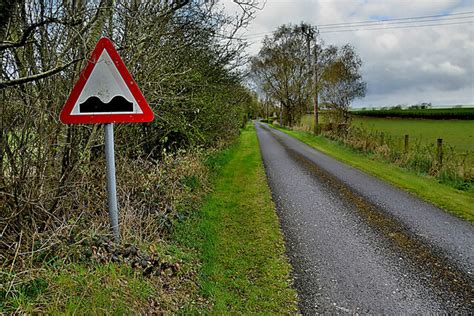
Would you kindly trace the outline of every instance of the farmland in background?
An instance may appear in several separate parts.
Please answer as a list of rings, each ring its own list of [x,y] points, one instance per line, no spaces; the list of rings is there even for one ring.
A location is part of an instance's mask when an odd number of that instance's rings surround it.
[[[454,147],[459,152],[465,152],[470,151],[474,152],[474,120],[446,120],[414,119],[384,118],[364,117],[354,116],[352,121],[353,125],[363,128],[367,130],[376,131],[387,133],[393,136],[398,136],[402,137],[407,134],[413,140],[418,140],[423,144],[435,144],[438,138],[442,138],[445,145]]]
[[[474,191],[473,181],[474,177],[474,120],[455,120],[392,118],[388,117],[384,118],[359,116],[353,115],[351,127],[346,134],[336,130],[329,130],[326,124],[328,120],[327,115],[323,110],[320,116],[320,122],[323,128],[323,134],[327,137],[340,142],[351,148],[367,153],[375,158],[381,159],[393,163],[422,175],[434,176],[442,182],[461,190]],[[309,114],[302,117],[300,124],[295,128],[307,131],[313,131],[313,116]],[[443,154],[442,165],[439,161],[436,143],[438,138],[443,140]],[[404,135],[409,135],[408,145],[405,149]]]
[[[443,120],[421,119],[388,118],[384,118],[357,116],[353,116],[352,121],[353,126],[359,127],[369,131],[375,131],[382,132],[395,137],[404,137],[407,133],[412,141],[419,141],[423,144],[435,144],[438,138],[442,138],[445,145],[454,147],[457,152],[470,152],[474,156],[474,120]],[[312,114],[307,114],[302,117],[299,128],[308,131],[312,131],[314,122]],[[325,116],[323,112],[320,116],[320,123],[325,124]]]

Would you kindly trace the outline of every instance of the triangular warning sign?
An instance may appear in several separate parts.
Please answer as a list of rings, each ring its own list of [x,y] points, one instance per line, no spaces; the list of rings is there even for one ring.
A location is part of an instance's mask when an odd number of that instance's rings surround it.
[[[101,38],[98,42],[86,66],[80,75],[79,79],[72,91],[61,112],[60,117],[61,122],[66,124],[87,123],[107,123],[130,122],[149,122],[153,120],[154,115],[151,109],[137,85],[133,79],[112,43],[108,38]]]

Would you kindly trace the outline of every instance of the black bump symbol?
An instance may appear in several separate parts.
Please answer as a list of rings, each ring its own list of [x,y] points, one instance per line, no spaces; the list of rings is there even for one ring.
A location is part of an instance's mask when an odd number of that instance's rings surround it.
[[[91,96],[84,102],[79,105],[79,113],[89,113],[112,112],[133,112],[133,103],[128,101],[122,96],[116,96],[111,99],[110,102],[106,103],[102,102],[99,98],[95,96]]]

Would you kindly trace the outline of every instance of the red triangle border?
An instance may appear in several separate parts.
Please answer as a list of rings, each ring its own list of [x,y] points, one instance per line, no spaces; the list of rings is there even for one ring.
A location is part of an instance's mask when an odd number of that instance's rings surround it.
[[[112,123],[139,122],[151,122],[154,118],[154,113],[145,99],[138,86],[129,72],[110,39],[104,37],[99,40],[95,47],[87,64],[81,73],[77,82],[71,92],[60,114],[60,119],[63,124],[89,124]],[[131,114],[101,114],[79,115],[71,115],[72,110],[93,70],[100,56],[104,49],[106,50],[136,101],[143,113]]]

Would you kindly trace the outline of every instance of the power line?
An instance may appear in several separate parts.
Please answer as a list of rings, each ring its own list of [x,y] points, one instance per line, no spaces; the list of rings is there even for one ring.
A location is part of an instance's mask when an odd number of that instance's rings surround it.
[[[379,30],[396,29],[415,28],[426,27],[435,26],[433,27],[440,26],[449,26],[458,25],[469,24],[474,23],[474,21],[468,21],[466,22],[456,22],[452,23],[434,24],[413,25],[407,26],[386,27],[368,28],[349,29],[339,30],[326,30],[328,31],[321,30],[320,32],[321,34],[332,33],[342,33],[347,32],[364,31]],[[265,37],[263,36],[258,36],[260,37],[255,37],[251,39],[250,43],[253,44],[259,42],[259,39]]]
[[[447,14],[431,15],[422,16],[410,17],[396,18],[388,19],[376,20],[372,20],[353,22],[338,23],[326,24],[322,24],[318,26],[320,27],[330,26],[345,25],[350,24],[369,23],[373,22],[375,23],[391,21],[396,21],[416,19],[423,19],[430,18],[456,16],[460,15],[473,14],[474,12],[474,11],[468,11],[464,12]]]
[[[243,35],[243,37],[247,38],[256,37],[258,38],[259,37],[273,33],[275,31],[267,31],[269,32],[264,32],[251,34],[247,35]]]
[[[326,30],[321,30],[320,32],[321,34],[332,33],[339,33],[350,32],[361,31],[382,30],[397,29],[414,28],[427,27],[448,26],[468,24],[474,23],[474,21],[465,21],[463,22],[437,23],[427,24],[416,24],[399,26],[383,27],[374,27],[352,28],[333,30],[332,29]],[[245,39],[250,40],[255,40],[251,43],[256,43],[259,39],[264,37],[264,35],[261,35],[250,38],[245,37]],[[378,25],[373,25],[376,26]]]
[[[327,33],[348,32],[360,31],[381,30],[395,29],[412,28],[417,28],[422,27],[437,26],[454,25],[458,25],[474,23],[474,21],[468,21],[464,22],[460,22],[444,23],[428,24],[410,25],[402,26],[388,27],[366,28],[353,29],[353,28],[349,29],[339,30],[329,30],[327,31],[321,30],[320,34],[321,33]]]
[[[383,21],[371,23],[367,23],[354,25],[349,24],[345,25],[331,26],[318,26],[318,28],[322,30],[331,29],[344,28],[353,27],[368,26],[389,25],[405,24],[420,23],[424,23],[436,21],[442,22],[444,21],[457,20],[461,20],[470,19],[474,18],[474,14],[469,16],[455,17],[450,18],[436,19],[430,19],[415,21],[391,21],[387,22]]]
[[[408,17],[389,19],[352,22],[326,24],[318,25],[318,28],[321,28],[321,33],[339,32],[343,32],[363,30],[372,30],[404,28],[432,26],[452,25],[472,23],[472,21],[466,22],[435,24],[417,24],[422,23],[437,21],[457,20],[473,18],[474,11],[470,11],[468,12],[464,12],[448,14],[431,15],[412,17]],[[352,29],[350,27],[387,25],[400,24],[408,24],[415,23],[410,25],[395,27],[372,28]],[[273,31],[269,31],[267,32],[263,32],[246,35],[242,36],[247,39],[257,39],[273,33]],[[332,30],[324,31],[324,29],[333,29],[336,28],[344,28],[344,30]],[[457,17],[448,18],[455,15]],[[464,15],[471,15],[469,16],[462,16]],[[438,19],[432,19],[434,18],[440,18]]]

